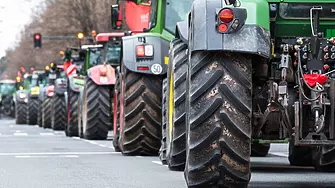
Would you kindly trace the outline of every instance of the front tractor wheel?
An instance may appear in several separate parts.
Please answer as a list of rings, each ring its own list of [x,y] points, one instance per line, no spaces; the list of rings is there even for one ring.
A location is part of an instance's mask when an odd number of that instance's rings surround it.
[[[107,139],[109,129],[112,125],[111,108],[111,91],[112,87],[108,85],[109,86],[103,86],[95,84],[91,79],[87,77],[85,81],[84,93],[83,106],[83,134],[85,139],[92,140],[103,140]]]
[[[51,126],[53,130],[64,130],[66,126],[67,120],[66,106],[65,99],[63,95],[58,95],[56,93],[52,99],[52,111],[51,122]]]
[[[188,82],[186,92],[188,97],[186,97],[187,129],[187,147],[186,145],[187,157],[185,171],[185,177],[188,187],[196,188],[205,187],[247,187],[251,177],[250,166],[251,142],[251,121],[252,99],[251,91],[252,85],[252,69],[251,58],[238,53],[217,52],[200,51],[193,52],[190,61],[190,66],[188,70]]]
[[[161,111],[162,81],[160,76],[152,75],[148,75],[131,72],[127,70],[125,74],[125,94],[123,115],[124,119],[120,136],[120,145],[123,155],[158,155],[161,144]]]
[[[335,146],[331,145],[327,146],[319,146],[315,151],[315,157],[314,166],[316,170],[316,171],[323,172],[335,172]]]
[[[251,146],[251,156],[256,157],[263,157],[267,156],[270,148],[270,144],[257,143],[253,143]]]

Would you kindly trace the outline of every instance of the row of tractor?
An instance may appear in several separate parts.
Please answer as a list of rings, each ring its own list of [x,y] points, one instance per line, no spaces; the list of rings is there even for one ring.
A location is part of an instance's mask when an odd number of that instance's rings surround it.
[[[27,76],[27,84],[16,93],[16,123],[38,124],[42,127],[57,130],[65,130],[66,136],[79,136],[85,139],[106,139],[109,131],[113,131],[113,143],[115,150],[125,155],[158,155],[163,164],[167,164],[169,169],[184,171],[187,187],[247,187],[251,177],[250,164],[250,156],[266,156],[270,148],[270,143],[289,143],[289,160],[292,165],[303,166],[314,166],[317,171],[335,171],[335,30],[334,15],[335,5],[332,0],[224,0],[220,1],[200,0],[164,0],[140,1],[128,0],[123,4],[112,5],[112,25],[114,30],[119,30],[126,24],[130,30],[126,32],[112,33],[101,33],[96,36],[94,43],[76,48],[69,48],[63,53],[64,57],[61,61],[53,63],[48,71],[35,72]]]

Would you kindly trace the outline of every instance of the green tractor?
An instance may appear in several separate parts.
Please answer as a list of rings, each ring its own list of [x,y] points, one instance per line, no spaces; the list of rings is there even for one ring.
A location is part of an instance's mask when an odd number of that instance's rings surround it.
[[[16,81],[14,80],[6,79],[4,80],[0,80],[0,108],[1,106],[0,112],[6,116],[15,118],[15,96],[14,98],[16,91]]]
[[[55,84],[56,80],[60,77],[62,72],[63,72],[63,67],[60,65],[64,62],[58,60],[58,61],[53,62],[46,66],[45,69],[45,78],[44,76],[45,83],[43,80],[43,87],[41,87],[40,92],[40,97],[39,95],[40,101],[40,110],[41,108],[39,115],[39,126],[45,128],[52,128],[53,97],[55,96]]]
[[[15,112],[16,124],[27,124],[28,122],[28,106],[29,92],[30,84],[32,79],[32,75],[27,73],[26,72],[23,76],[23,80],[18,84],[20,84],[18,92],[17,90],[15,96],[16,97],[15,102],[16,100],[15,107]]]
[[[194,0],[185,19],[172,26],[175,37],[170,43],[167,88],[168,137],[166,159],[170,169],[179,169],[184,170],[185,179],[188,187],[247,187],[251,178],[250,163],[250,155],[266,156],[271,143],[289,143],[289,161],[292,166],[312,166],[319,172],[335,172],[335,72],[335,4],[333,0],[228,0],[222,1]],[[157,11],[165,10],[164,17],[156,16],[157,19],[171,19],[181,8],[180,1],[157,1]]]
[[[156,23],[147,30],[143,30],[150,21],[149,15],[157,14],[156,5],[157,1],[126,1],[126,19],[127,25],[133,24],[132,22],[147,23],[143,26],[128,27],[132,30],[129,35],[122,38],[123,53],[122,60],[116,86],[114,104],[115,102],[114,119],[114,137],[113,144],[116,151],[120,151],[125,155],[158,155],[161,144],[162,125],[161,127],[162,79],[165,77],[167,69],[167,63],[166,59],[168,55],[169,43],[168,38],[172,38],[172,34],[167,33],[162,27],[160,23]],[[114,10],[113,13],[112,25],[116,25],[122,20],[120,16],[122,5],[113,5]],[[132,12],[132,7],[136,7],[136,13]],[[130,19],[128,18],[140,18],[140,21]],[[141,32],[150,30],[150,33],[141,33]],[[114,29],[122,29],[120,25]],[[127,14],[132,14],[132,16],[127,16]]]
[[[125,33],[99,33],[96,37],[96,43],[101,47],[87,48],[85,68],[82,70],[86,72],[84,88],[82,89],[79,103],[80,107],[78,112],[80,117],[78,126],[79,136],[83,137],[90,140],[102,140],[107,139],[108,131],[112,129],[112,117],[113,111],[112,107],[113,97],[113,89],[115,84],[116,78],[115,68],[120,65],[121,57],[121,40]]]
[[[82,122],[82,104],[82,100],[83,92],[85,81],[85,77],[87,76],[87,72],[90,67],[97,65],[103,45],[82,45],[79,51],[79,56],[84,56],[83,61],[78,61],[74,65],[75,70],[68,76],[69,84],[67,95],[68,117],[68,122],[66,130],[66,136],[78,136],[83,137]],[[80,127],[80,129],[77,128]],[[77,50],[79,49],[74,49]]]
[[[28,105],[27,124],[30,125],[37,125],[38,123],[38,116],[40,109],[40,103],[39,96],[41,80],[43,79],[45,71],[37,70],[36,70],[32,72],[31,77],[31,78],[28,90],[28,101],[27,105]]]

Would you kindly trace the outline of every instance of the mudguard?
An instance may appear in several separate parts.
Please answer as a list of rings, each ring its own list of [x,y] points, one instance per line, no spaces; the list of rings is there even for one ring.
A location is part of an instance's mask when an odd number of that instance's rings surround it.
[[[69,85],[71,90],[75,92],[79,92],[80,88],[84,87],[85,79],[84,77],[75,76],[71,76],[70,78],[69,76]]]
[[[67,90],[67,80],[63,78],[59,78],[55,80],[55,82],[54,93],[58,95],[63,95]]]
[[[240,8],[245,8],[247,11],[247,19],[244,26],[241,29],[234,33],[226,34],[220,34],[216,29],[216,11],[226,6],[224,1],[203,0],[195,0],[193,3],[190,14],[190,27],[192,35],[189,47],[190,51],[196,51],[205,50],[209,51],[213,50],[229,51],[246,53],[257,54],[269,58],[271,54],[271,49],[269,25],[270,21],[269,14],[269,6],[267,2],[263,0],[246,1],[242,1]]]
[[[26,90],[18,90],[16,93],[16,102],[26,103],[28,102],[29,92]]]
[[[180,39],[186,44],[188,44],[188,34],[189,20],[185,20],[187,21],[177,22],[176,27],[176,29],[175,34],[176,32],[175,38],[179,38]]]
[[[116,81],[115,70],[111,65],[107,64],[104,65],[98,65],[88,69],[88,77],[93,80],[92,81],[98,85],[114,85]]]
[[[126,68],[133,72],[137,72],[149,74],[164,75],[167,71],[167,64],[165,64],[165,57],[168,57],[169,46],[169,42],[161,38],[160,34],[150,33],[142,33],[144,34],[139,34],[132,36],[122,37],[123,43],[123,63]],[[142,44],[153,45],[153,58],[139,59],[136,56],[136,46],[139,45],[144,45]],[[148,70],[138,70],[138,67],[148,67]]]

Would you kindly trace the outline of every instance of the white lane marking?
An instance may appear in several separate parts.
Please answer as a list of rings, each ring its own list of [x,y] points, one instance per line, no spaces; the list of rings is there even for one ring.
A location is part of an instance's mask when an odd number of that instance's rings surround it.
[[[153,161],[151,162],[159,165],[163,165],[161,161]]]
[[[55,157],[59,158],[57,157],[62,158],[77,158],[80,156],[76,155],[66,155],[54,156],[48,155],[50,156],[44,155],[37,156],[35,155],[36,156],[28,155],[19,156],[21,155],[17,156],[14,157],[16,158],[50,158]]]
[[[118,154],[118,152],[42,152],[38,153],[0,153],[0,156],[21,156],[36,155],[40,155],[38,156],[45,155],[105,155],[114,154]]]
[[[80,137],[72,137],[72,139],[79,140],[80,140]]]
[[[143,158],[143,156],[134,156],[138,158]]]
[[[14,131],[17,133],[21,133],[23,131],[19,130]]]
[[[99,146],[104,147],[109,147],[107,145],[99,144]]]
[[[0,135],[2,135],[1,132]]]
[[[41,136],[48,136],[52,135],[53,137],[54,133],[40,133]]]
[[[15,126],[13,125],[8,126],[11,128],[12,128]]]
[[[62,155],[64,156],[60,156],[58,157],[65,158],[78,158],[80,156],[76,155]]]
[[[288,154],[284,153],[274,152],[270,152],[269,154],[281,157],[288,157]]]
[[[25,133],[14,133],[14,136],[27,136],[29,134]]]

